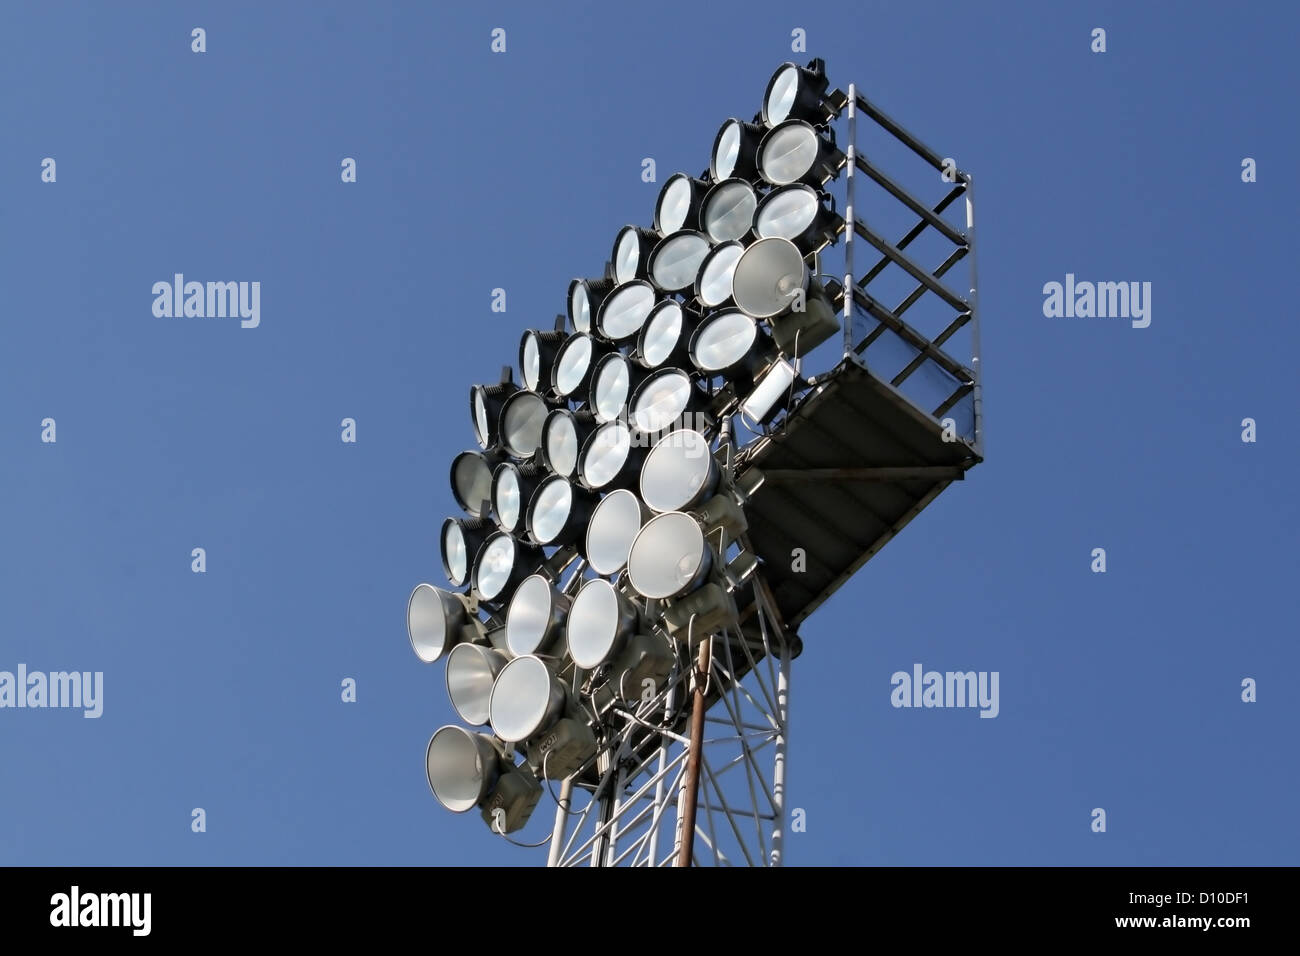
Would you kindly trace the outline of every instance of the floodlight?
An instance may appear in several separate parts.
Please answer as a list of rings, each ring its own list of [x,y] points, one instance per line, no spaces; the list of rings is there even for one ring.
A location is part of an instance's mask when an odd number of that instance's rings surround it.
[[[704,584],[713,568],[713,552],[699,523],[689,515],[681,512],[669,512],[650,519],[638,533],[631,547],[628,560],[628,579],[633,588],[644,597],[652,599],[670,599],[689,593]]]
[[[660,238],[653,232],[634,225],[629,225],[620,230],[614,243],[612,261],[614,280],[621,284],[647,276],[649,253]]]
[[[600,500],[598,495],[570,482],[566,477],[556,474],[543,480],[532,497],[528,509],[526,523],[530,537],[540,545],[563,547],[582,539],[593,511]]]
[[[510,658],[506,654],[497,649],[476,644],[462,643],[453,648],[447,658],[445,681],[452,705],[462,719],[473,726],[487,725],[489,719],[488,703],[493,684],[497,675]]]
[[[654,228],[661,238],[683,229],[698,229],[700,205],[709,187],[707,183],[683,173],[676,173],[666,181],[657,201],[654,218]]]
[[[614,695],[631,699],[642,695],[644,681],[648,679],[657,685],[671,670],[675,656],[671,648],[663,639],[639,632],[639,617],[635,603],[603,578],[585,582],[574,599],[567,629],[569,655],[580,668],[591,670],[610,663],[609,685]]]
[[[631,486],[635,481],[647,450],[635,442],[628,424],[619,418],[601,425],[590,435],[581,452],[578,469],[579,478],[588,489],[597,490]]]
[[[744,245],[738,241],[728,241],[716,245],[705,258],[702,263],[696,279],[694,289],[695,297],[699,304],[707,309],[717,308],[730,302],[732,295],[732,278],[735,266],[744,250]]]
[[[787,355],[798,359],[839,331],[839,320],[823,289],[808,269],[798,248],[786,239],[770,238],[761,240],[748,247],[737,263],[733,275],[733,292],[737,306],[751,316],[772,320],[773,336],[777,346]]]
[[[707,376],[724,376],[733,380],[739,378],[750,381],[777,356],[769,336],[761,330],[755,319],[739,310],[729,309],[712,314],[700,324],[692,338],[689,347],[692,364]]]
[[[523,742],[545,730],[562,716],[566,702],[566,691],[540,657],[528,655],[514,658],[505,665],[496,678],[489,700],[490,722],[494,733],[509,744]]]
[[[484,450],[498,445],[500,412],[507,398],[518,390],[518,386],[510,382],[504,382],[489,386],[477,385],[471,387],[470,394],[471,414],[477,441]]]
[[[605,496],[592,512],[586,529],[584,553],[591,568],[597,575],[611,576],[617,574],[625,567],[632,542],[648,516],[645,507],[635,493],[628,489],[618,489]]]
[[[572,335],[561,345],[553,368],[552,383],[558,396],[576,402],[586,401],[592,372],[596,360],[611,349],[607,346],[598,342],[589,333],[577,332]]]
[[[845,156],[809,123],[798,119],[791,119],[781,123],[767,133],[760,146],[758,154],[758,169],[763,179],[777,186],[799,183],[820,187],[837,174],[845,160]]]
[[[688,423],[698,428],[700,424],[712,424],[708,410],[709,397],[692,383],[689,375],[680,368],[661,368],[648,376],[634,393],[629,406],[631,423],[640,435],[655,434]]]
[[[638,618],[636,605],[604,579],[594,579],[584,583],[574,598],[567,627],[567,643],[569,655],[579,667],[589,670],[599,667],[637,630]]]
[[[809,67],[801,67],[791,62],[784,63],[770,79],[764,97],[761,115],[764,124],[771,129],[789,118],[801,119],[817,124],[825,124],[833,115],[833,110],[823,101],[829,84],[821,60],[813,60]]]
[[[542,461],[552,473],[568,478],[574,473],[582,444],[596,425],[594,414],[588,410],[571,411],[567,409],[555,409],[549,413],[542,430],[541,453]]]
[[[666,363],[679,364],[687,359],[686,345],[699,317],[674,300],[666,299],[656,305],[642,327],[633,356],[644,367],[654,369]],[[707,257],[702,269],[708,266]]]
[[[590,332],[593,318],[603,300],[614,288],[614,280],[607,278],[597,279],[573,279],[569,285],[567,297],[568,317],[571,329],[576,332]]]
[[[625,415],[627,400],[631,391],[646,377],[647,371],[640,366],[633,366],[627,357],[620,352],[612,352],[602,357],[594,368],[590,392],[592,408],[597,422],[603,424]]]
[[[656,298],[654,288],[649,282],[637,279],[617,286],[602,303],[597,313],[596,329],[600,335],[611,342],[623,342],[635,336],[653,307]]]
[[[494,450],[487,453],[468,451],[458,454],[453,460],[450,473],[452,491],[458,505],[470,515],[476,517],[487,517],[490,512],[491,486],[493,469],[506,457],[502,450]]]
[[[640,481],[641,496],[647,506],[656,512],[688,511],[715,494],[721,482],[721,471],[711,449],[709,440],[695,430],[679,429],[663,436],[650,451],[643,466]]]
[[[465,596],[422,583],[415,587],[408,601],[407,616],[408,637],[417,656],[422,662],[431,663],[459,642],[483,640],[485,630],[480,620],[471,614]]]
[[[754,232],[760,238],[782,238],[792,241],[805,256],[834,242],[844,224],[844,220],[823,205],[823,200],[815,190],[803,183],[776,188],[760,202],[755,217]]]
[[[571,602],[569,597],[556,589],[550,579],[541,574],[534,574],[523,580],[515,591],[507,611],[506,640],[509,652],[516,657],[532,654],[544,654],[549,652],[556,639],[562,635]]]
[[[435,796],[444,807],[456,813],[466,812],[484,800],[497,781],[499,774],[500,755],[489,738],[454,725],[448,725],[438,729],[432,736],[426,751],[426,769],[428,781]]]
[[[447,725],[434,732],[426,751],[426,777],[436,799],[449,810],[460,814],[477,806],[481,808],[483,819],[495,830],[507,833],[516,831],[525,825],[541,796],[542,788],[536,777],[511,765],[489,736],[474,733],[455,725]]]
[[[546,470],[530,465],[521,466],[512,462],[502,462],[493,474],[492,491],[493,509],[497,526],[503,531],[516,535],[523,531],[527,508],[539,484],[547,475]]]
[[[452,585],[459,588],[466,585],[474,559],[487,538],[495,529],[493,523],[483,518],[456,519],[448,517],[443,523],[440,535],[441,560],[447,577]]]
[[[762,126],[732,118],[725,122],[716,136],[711,156],[710,175],[715,183],[734,177],[752,180],[756,174],[755,156],[765,130]]]
[[[525,544],[506,532],[499,532],[489,537],[474,561],[471,580],[473,593],[482,602],[498,605],[506,602],[519,582],[531,573],[541,564],[543,557],[540,548]]]
[[[740,406],[740,412],[752,422],[761,425],[767,425],[784,408],[783,401],[791,395],[791,388],[797,377],[794,367],[785,360],[778,360],[766,372],[757,383],[755,388]]]
[[[682,292],[692,287],[701,264],[710,249],[710,240],[702,232],[691,230],[680,230],[661,240],[652,252],[650,260],[650,276],[656,287],[662,291],[671,294]]]
[[[534,392],[542,392],[550,387],[552,371],[557,351],[567,336],[560,330],[542,331],[530,329],[524,332],[520,342],[519,355],[519,363],[525,387]],[[557,315],[557,323],[561,319]]]
[[[734,178],[721,181],[711,189],[703,201],[701,220],[703,230],[712,242],[717,243],[741,239],[749,234],[753,226],[758,200],[753,185],[742,179]]]
[[[520,389],[509,396],[502,407],[499,425],[499,434],[502,445],[512,456],[523,459],[530,458],[540,445],[542,426],[550,409],[545,400],[535,391]]]

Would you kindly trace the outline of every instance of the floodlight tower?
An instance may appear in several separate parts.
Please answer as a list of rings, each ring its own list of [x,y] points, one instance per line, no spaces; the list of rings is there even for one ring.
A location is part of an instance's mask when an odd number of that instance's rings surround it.
[[[984,458],[972,179],[951,160],[930,149],[856,90],[831,89],[822,61],[783,64],[769,80],[758,115],[722,124],[705,173],[672,175],[660,191],[651,226],[627,225],[618,232],[603,276],[573,279],[553,330],[525,330],[518,350],[522,388],[507,367],[496,384],[471,388],[470,415],[479,448],[456,456],[450,469],[453,495],[468,517],[446,519],[440,535],[443,569],[455,592],[420,583],[408,602],[407,631],[417,656],[427,663],[446,657],[446,688],[461,719],[488,732],[447,725],[432,734],[425,771],[436,800],[455,813],[476,809],[501,838],[523,829],[547,792],[555,805],[547,850],[549,865],[779,865],[783,861],[791,663],[803,650],[798,626],[933,499]],[[964,258],[970,267],[969,289],[957,292],[945,277]]]

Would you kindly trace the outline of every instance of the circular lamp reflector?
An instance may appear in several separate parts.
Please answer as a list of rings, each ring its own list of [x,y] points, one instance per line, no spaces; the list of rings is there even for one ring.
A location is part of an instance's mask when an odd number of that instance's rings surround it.
[[[532,539],[544,546],[564,546],[578,540],[585,530],[592,510],[596,503],[596,498],[584,489],[577,488],[564,476],[552,475],[541,482],[533,496],[528,509],[527,526]]]
[[[517,657],[537,653],[547,647],[562,630],[570,601],[566,596],[557,592],[548,579],[539,573],[525,578],[513,594],[507,614],[506,631],[506,643],[510,653]]]
[[[654,219],[655,229],[662,238],[683,229],[697,229],[700,203],[708,185],[683,173],[676,173],[666,181],[657,201]]]
[[[565,339],[565,334],[559,330],[545,332],[530,328],[524,332],[521,338],[519,353],[519,363],[525,385],[531,391],[540,392],[550,387],[551,378],[556,352]]]
[[[491,603],[498,603],[508,597],[510,590],[540,563],[541,555],[538,550],[524,546],[508,533],[500,531],[489,538],[475,559],[472,575],[473,590],[480,600]]]
[[[736,167],[740,154],[741,136],[740,120],[728,119],[716,136],[711,158],[710,173],[715,182],[731,177]]]
[[[578,332],[568,338],[559,349],[553,371],[553,387],[560,397],[581,401],[585,400],[595,359],[603,352],[588,333]]]
[[[690,344],[691,363],[708,375],[727,375],[739,368],[745,361],[758,338],[758,328],[755,320],[741,311],[729,310],[712,316],[704,321],[697,329]]]
[[[770,80],[765,93],[761,115],[764,125],[773,127],[790,118],[795,118],[813,121],[823,121],[829,116],[822,102],[822,98],[829,84],[824,73],[799,66],[793,63],[786,63],[776,71]]]
[[[536,390],[541,379],[541,356],[534,330],[527,330],[521,339],[520,354],[520,365],[525,384],[529,389]]]
[[[491,488],[494,460],[478,452],[467,451],[456,456],[453,460],[451,470],[451,483],[453,494],[459,506],[473,517],[486,517],[490,511]]]
[[[612,657],[635,628],[637,618],[634,606],[607,581],[596,579],[585,583],[574,598],[568,619],[567,636],[569,655],[579,667],[589,670],[598,667]]]
[[[656,368],[678,354],[685,339],[685,322],[682,307],[676,300],[666,299],[657,304],[646,321],[638,338],[635,356],[640,363],[647,368]]]
[[[806,185],[799,184],[779,188],[770,193],[760,204],[755,217],[755,232],[761,238],[779,237],[793,241],[803,237],[816,222],[821,209],[821,202],[816,192]]]
[[[630,413],[633,426],[643,433],[656,433],[670,428],[680,423],[688,409],[699,399],[687,373],[678,368],[665,368],[651,374],[636,391],[630,404]]]
[[[657,512],[685,511],[693,508],[716,492],[720,481],[720,472],[707,438],[694,430],[680,429],[663,436],[650,452],[643,466],[640,484],[642,498],[648,507]]]
[[[495,678],[508,659],[503,653],[494,649],[468,643],[460,643],[448,655],[446,669],[446,685],[452,705],[462,719],[471,725],[480,726],[489,723],[488,703]]]
[[[519,390],[508,398],[502,408],[500,424],[500,434],[503,445],[510,454],[519,458],[530,458],[540,445],[542,426],[549,411],[546,401],[535,391]]]
[[[429,785],[436,799],[447,809],[456,813],[466,812],[484,800],[496,783],[499,771],[499,756],[488,738],[455,725],[448,725],[438,729],[432,736],[426,751],[426,774]]]
[[[715,183],[732,177],[751,178],[755,171],[754,162],[756,151],[763,132],[762,127],[733,118],[727,120],[720,129],[715,139],[710,161],[710,176]]]
[[[809,274],[799,249],[790,241],[780,238],[770,238],[757,241],[747,249],[737,263],[733,275],[733,292],[736,305],[748,315],[761,319],[773,318],[789,310],[799,291],[806,288]]]
[[[501,462],[491,477],[491,505],[497,514],[497,527],[512,534],[520,530],[524,523],[524,513],[537,482],[536,472],[531,470],[525,474],[514,462]]]
[[[633,225],[629,225],[620,230],[615,241],[612,260],[615,282],[622,284],[645,276],[649,254],[658,238],[654,233]]]
[[[408,637],[418,658],[425,663],[436,661],[457,639],[457,632],[466,622],[465,607],[456,595],[428,584],[423,583],[416,586],[408,600],[407,617]]]
[[[738,241],[728,241],[714,247],[702,264],[695,285],[696,297],[702,305],[708,308],[715,308],[724,304],[730,300],[732,295],[732,280],[735,266],[744,251],[744,245]]]
[[[613,484],[627,472],[632,454],[632,440],[630,430],[625,422],[616,419],[600,426],[592,432],[582,450],[578,470],[581,481],[590,489],[600,489]]]
[[[688,515],[680,512],[670,512],[653,517],[639,532],[631,548],[628,561],[628,574],[631,585],[642,596],[652,599],[675,598],[701,585],[712,567],[712,557],[700,525]]]
[[[614,287],[611,279],[575,279],[570,282],[567,298],[568,316],[571,328],[576,332],[591,332],[591,319],[604,299]]]
[[[623,341],[637,334],[654,305],[655,295],[653,287],[645,280],[634,280],[616,288],[603,303],[598,313],[597,328],[601,335],[613,342]]]
[[[764,138],[758,152],[758,169],[764,180],[775,185],[785,185],[802,182],[818,185],[825,183],[835,173],[835,166],[827,161],[834,149],[819,137],[813,126],[803,120],[788,120],[770,131]]]
[[[470,404],[473,424],[477,441],[482,448],[486,449],[498,444],[498,428],[501,410],[506,400],[518,387],[511,383],[502,383],[491,386],[476,385],[470,388]]]
[[[530,506],[529,532],[542,545],[551,544],[560,534],[568,521],[573,501],[573,492],[571,484],[564,476],[554,475],[543,482],[539,487]]]
[[[631,546],[644,521],[644,508],[633,491],[621,488],[605,496],[593,511],[586,531],[585,554],[590,567],[599,575],[611,576],[620,572],[626,564]]]
[[[710,242],[703,234],[695,231],[684,230],[669,235],[657,245],[651,255],[649,271],[652,280],[658,288],[669,293],[676,293],[688,289],[693,285],[701,264],[710,249]],[[646,315],[641,315],[642,323]]]
[[[456,587],[462,587],[467,583],[474,558],[492,531],[492,526],[484,519],[460,519],[448,518],[443,523],[440,536],[441,558],[447,578]]]
[[[564,703],[564,690],[554,679],[543,661],[535,656],[516,657],[505,665],[497,677],[489,700],[490,722],[495,734],[506,742],[515,743],[524,741],[546,728],[560,716]]]
[[[570,477],[576,468],[581,444],[589,432],[593,419],[590,412],[576,414],[568,409],[557,409],[550,412],[543,426],[541,449],[543,462],[551,472],[564,477]],[[584,421],[579,425],[578,414],[583,415]]]
[[[752,229],[758,202],[754,189],[749,183],[741,179],[727,179],[715,185],[706,196],[703,203],[701,218],[704,231],[714,243],[743,239]]]
[[[627,358],[621,352],[613,352],[601,358],[594,370],[591,389],[592,406],[597,422],[606,423],[618,418],[623,415],[633,382],[631,368]]]

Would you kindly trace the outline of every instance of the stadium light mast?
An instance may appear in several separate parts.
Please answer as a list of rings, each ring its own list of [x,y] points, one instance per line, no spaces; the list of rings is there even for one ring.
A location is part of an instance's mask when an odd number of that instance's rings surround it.
[[[439,536],[443,571],[454,590],[419,583],[407,603],[407,635],[421,662],[443,661],[452,706],[466,724],[439,727],[426,747],[426,778],[436,800],[455,813],[477,809],[491,830],[512,843],[545,798],[556,804],[546,844],[548,866],[780,865],[784,859],[791,662],[803,651],[798,629],[817,608],[953,481],[984,459],[972,178],[857,92],[831,89],[822,60],[778,67],[752,120],[728,118],[717,134],[706,172],[671,176],[660,191],[650,224],[619,228],[603,274],[572,279],[554,329],[525,329],[517,355],[522,385],[508,367],[496,383],[472,386],[468,411],[477,445],[451,462],[451,492],[466,516],[445,519]],[[946,277],[965,258],[970,288],[956,292]]]

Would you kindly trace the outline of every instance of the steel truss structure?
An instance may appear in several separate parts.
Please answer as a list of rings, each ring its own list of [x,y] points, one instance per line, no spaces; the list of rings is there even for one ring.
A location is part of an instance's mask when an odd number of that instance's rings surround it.
[[[760,562],[738,592],[741,627],[678,642],[678,664],[656,695],[631,705],[613,697],[594,717],[601,749],[588,766],[561,784],[547,863],[554,866],[673,866],[688,830],[694,834],[691,862],[697,865],[781,865],[784,854],[791,662],[801,651],[798,625],[952,482],[982,460],[984,436],[976,280],[973,179],[951,160],[920,141],[851,86],[825,97],[836,112],[831,129],[846,136],[842,171],[830,185],[830,201],[844,210],[836,245],[819,250],[817,270],[828,282],[843,323],[842,346],[820,375],[800,377],[781,418],[750,435],[723,435],[732,445],[728,468],[739,481],[753,468],[763,482],[745,507],[750,531],[737,543]],[[905,181],[883,167],[890,148],[921,163],[927,173]],[[960,260],[969,260],[970,289],[956,292],[946,278]],[[687,805],[692,760],[698,760],[698,806]],[[858,275],[862,242],[879,256]],[[690,727],[702,717],[702,747],[692,751]],[[807,567],[792,566],[790,555],[801,549]],[[927,267],[919,257],[932,248],[938,264]],[[928,184],[942,193],[933,201],[921,198]],[[964,221],[949,222],[952,210],[964,211]]]

